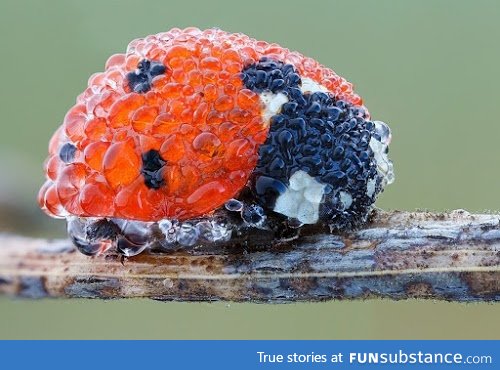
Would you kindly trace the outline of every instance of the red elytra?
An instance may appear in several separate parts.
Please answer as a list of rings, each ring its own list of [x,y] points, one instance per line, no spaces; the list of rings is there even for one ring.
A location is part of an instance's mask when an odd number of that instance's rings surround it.
[[[187,219],[208,214],[235,196],[245,187],[258,160],[258,148],[266,139],[270,123],[264,121],[262,113],[264,106],[256,93],[244,87],[239,74],[244,67],[266,56],[294,65],[301,76],[309,78],[325,87],[336,97],[361,106],[362,99],[353,92],[351,84],[314,60],[275,44],[255,40],[243,34],[233,34],[215,29],[201,31],[195,28],[177,29],[133,41],[129,44],[126,54],[117,54],[108,58],[105,72],[95,74],[89,79],[88,88],[79,96],[50,142],[46,170],[47,180],[40,190],[38,200],[45,212],[54,217],[64,217],[69,214],[84,217],[113,217],[146,221],[157,221],[161,219]],[[140,62],[144,59],[161,63],[166,67],[165,73],[153,78],[149,92],[142,93],[132,92],[125,76],[137,69]],[[163,186],[157,189],[148,187],[141,173],[141,155],[149,150],[157,150],[166,162],[162,175]],[[58,158],[60,147],[69,142],[77,148],[72,163],[66,163]]]

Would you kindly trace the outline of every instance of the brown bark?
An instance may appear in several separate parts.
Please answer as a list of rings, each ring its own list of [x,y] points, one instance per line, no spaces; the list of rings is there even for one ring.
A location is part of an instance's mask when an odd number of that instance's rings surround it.
[[[376,212],[370,222],[358,230],[337,235],[312,228],[303,232],[300,238],[262,247],[224,246],[204,246],[187,251],[179,250],[166,253],[145,253],[122,262],[120,256],[113,254],[95,257],[87,257],[75,251],[69,241],[32,239],[6,235],[0,236],[0,294],[32,298],[55,297],[75,297],[108,299],[141,297],[170,301],[205,301],[220,300],[276,303],[299,301],[318,301],[332,299],[359,299],[381,297],[392,299],[427,298],[455,301],[500,301],[500,215],[486,214],[473,215],[461,210],[449,213],[405,212]]]

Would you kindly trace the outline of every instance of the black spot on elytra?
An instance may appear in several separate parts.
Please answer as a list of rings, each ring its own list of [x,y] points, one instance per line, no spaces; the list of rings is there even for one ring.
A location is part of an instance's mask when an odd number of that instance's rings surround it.
[[[69,143],[65,143],[61,148],[59,152],[59,156],[62,161],[66,163],[71,163],[74,159],[74,157],[76,152],[76,148],[73,144]]]
[[[163,178],[163,171],[166,161],[163,159],[158,151],[152,149],[142,154],[142,164],[141,173],[144,177],[145,183],[148,188],[157,189],[166,184]]]
[[[139,93],[145,93],[151,89],[151,83],[153,78],[166,72],[166,67],[160,62],[154,61],[150,61],[146,59],[140,61],[136,70],[127,74],[126,77],[128,85],[132,91]]]

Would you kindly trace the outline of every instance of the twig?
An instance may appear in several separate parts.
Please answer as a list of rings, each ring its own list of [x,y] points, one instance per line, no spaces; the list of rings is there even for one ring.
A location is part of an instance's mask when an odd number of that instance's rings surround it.
[[[340,235],[310,231],[296,240],[261,248],[237,246],[206,246],[187,251],[142,254],[121,263],[119,255],[108,255],[90,258],[80,254],[65,240],[50,241],[9,236],[0,236],[0,293],[29,298],[56,297],[76,297],[110,299],[117,298],[145,297],[159,300],[194,301],[220,300],[266,302],[318,301],[332,299],[361,299],[375,297],[383,297],[392,299],[427,298],[455,301],[500,301],[500,215],[473,215],[463,211],[439,214],[423,212],[376,212],[369,224],[359,230]]]

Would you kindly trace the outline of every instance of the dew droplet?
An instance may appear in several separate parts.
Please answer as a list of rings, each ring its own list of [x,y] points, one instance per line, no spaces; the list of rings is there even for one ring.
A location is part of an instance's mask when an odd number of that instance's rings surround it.
[[[241,214],[243,220],[248,226],[253,227],[258,227],[262,226],[267,218],[263,209],[261,206],[255,204],[251,204],[253,205],[245,206],[242,211]]]
[[[242,210],[243,208],[243,203],[240,201],[236,199],[231,199],[225,203],[225,208],[229,211],[234,212],[238,212]]]
[[[200,239],[207,242],[221,242],[228,241],[231,237],[231,230],[225,225],[218,222],[214,220],[204,220],[196,224],[196,228],[198,229]]]
[[[148,245],[147,243],[143,244],[137,244],[133,243],[125,238],[120,238],[117,242],[117,251],[125,256],[130,257],[134,256],[140,253],[146,249]]]
[[[135,244],[147,244],[151,239],[151,223],[148,223],[136,221],[129,221],[124,224],[121,229],[123,234],[126,239]]]
[[[177,233],[177,242],[182,245],[185,246],[191,246],[195,245],[198,240],[199,234],[199,232],[197,228],[192,225],[188,223],[183,223],[180,227]]]
[[[169,289],[173,288],[174,284],[173,280],[168,278],[167,278],[163,280],[163,284],[165,288]]]

